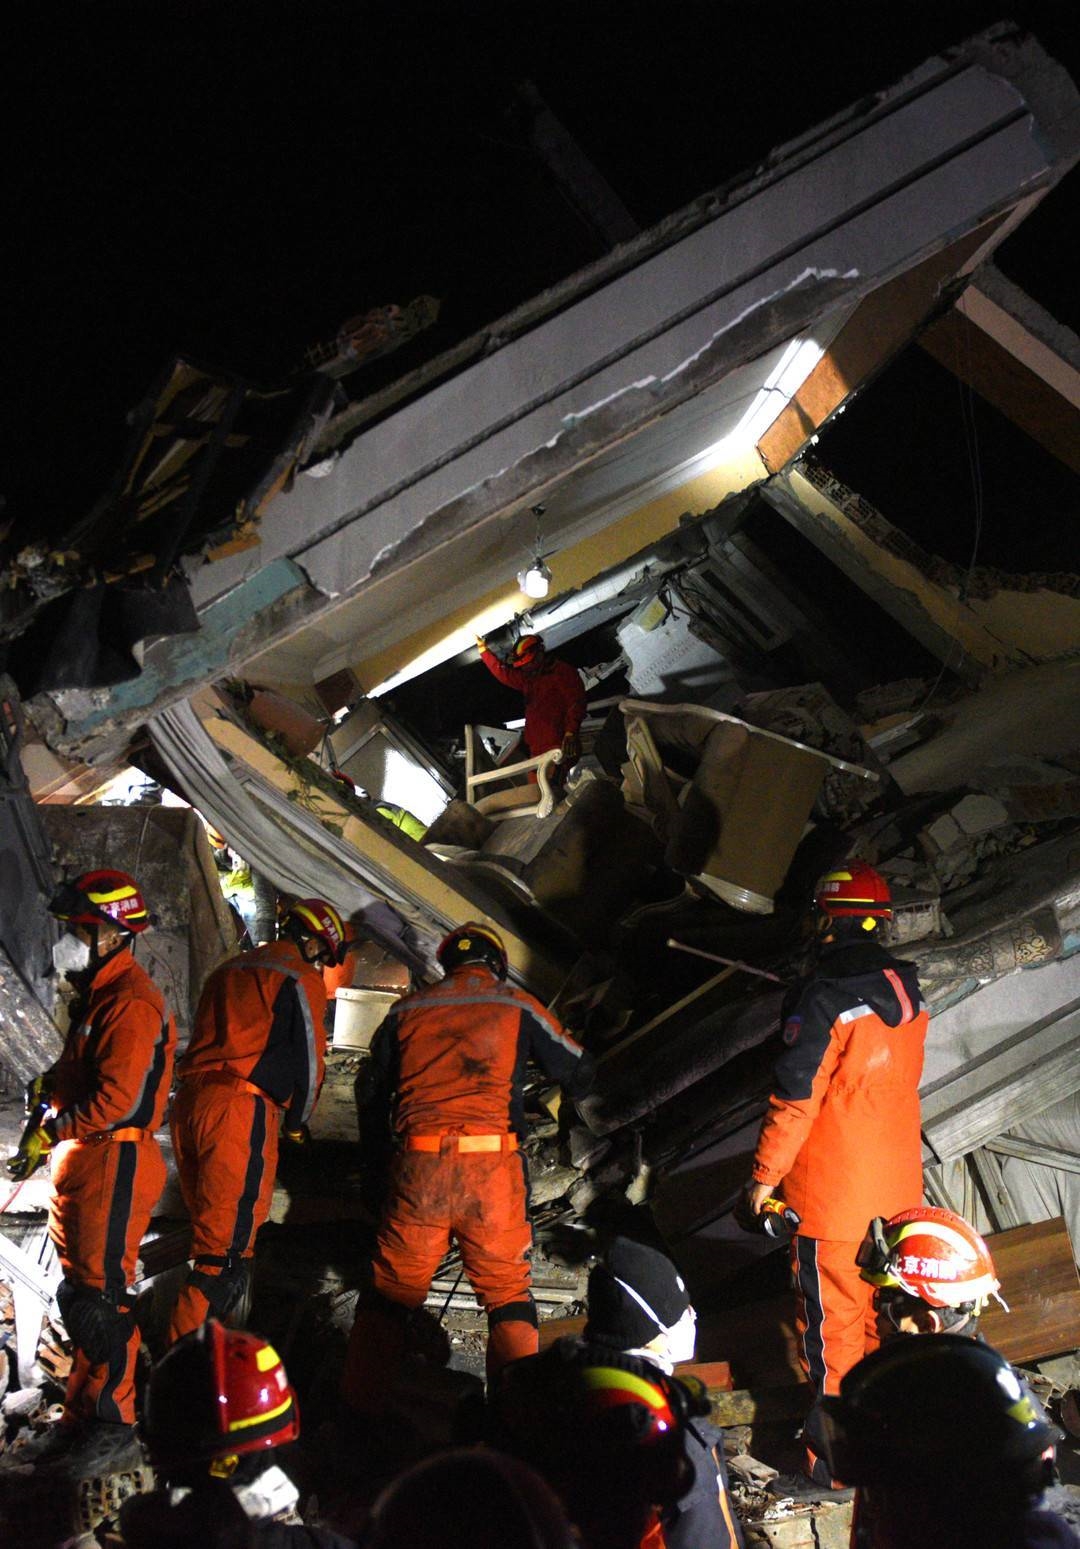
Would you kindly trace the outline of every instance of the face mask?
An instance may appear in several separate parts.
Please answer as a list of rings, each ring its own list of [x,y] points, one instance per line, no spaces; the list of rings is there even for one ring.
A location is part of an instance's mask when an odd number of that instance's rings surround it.
[[[686,1310],[675,1325],[671,1326],[667,1331],[668,1357],[673,1365],[692,1360],[695,1352],[696,1344],[696,1312],[691,1305]]]
[[[53,963],[57,972],[69,977],[73,973],[83,973],[91,966],[91,950],[89,944],[69,933],[64,933],[52,948]]]

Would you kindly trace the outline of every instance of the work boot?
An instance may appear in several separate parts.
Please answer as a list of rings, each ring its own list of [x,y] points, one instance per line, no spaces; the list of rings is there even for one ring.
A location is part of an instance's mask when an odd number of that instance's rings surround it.
[[[83,1422],[59,1420],[42,1433],[13,1448],[9,1455],[13,1462],[37,1465],[52,1462],[64,1456],[82,1434]]]
[[[817,1503],[841,1503],[853,1499],[855,1489],[833,1484],[824,1484],[816,1482],[804,1473],[781,1474],[768,1481],[765,1487],[767,1493],[777,1499],[790,1499],[800,1504]]]
[[[33,1461],[55,1467],[72,1476],[103,1475],[122,1469],[142,1465],[142,1454],[135,1425],[89,1419],[64,1428],[74,1433],[63,1447],[43,1458],[37,1457]]]

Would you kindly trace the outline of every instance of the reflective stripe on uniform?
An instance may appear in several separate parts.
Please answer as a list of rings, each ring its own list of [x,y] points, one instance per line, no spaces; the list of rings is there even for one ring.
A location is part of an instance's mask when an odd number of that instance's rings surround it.
[[[279,974],[293,981],[304,1025],[308,1071],[310,1075],[309,1089],[299,1121],[301,1126],[309,1121],[318,1096],[318,1084],[316,1079],[318,1068],[314,1026],[307,994],[301,987],[305,974],[274,959],[247,959],[234,962],[230,967],[238,969],[262,969]]]

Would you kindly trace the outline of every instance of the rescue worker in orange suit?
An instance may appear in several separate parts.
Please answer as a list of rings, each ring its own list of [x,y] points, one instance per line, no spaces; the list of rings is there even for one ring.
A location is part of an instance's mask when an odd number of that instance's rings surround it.
[[[580,729],[586,710],[585,691],[579,674],[572,665],[548,654],[539,635],[526,635],[517,641],[510,664],[505,664],[490,651],[483,637],[476,637],[481,660],[497,681],[521,693],[525,701],[524,742],[531,758],[558,747],[563,752],[563,770],[571,768],[581,756]]]
[[[64,1273],[56,1299],[74,1348],[62,1425],[36,1450],[35,1461],[75,1449],[97,1452],[132,1440],[135,1417],[135,1372],[140,1343],[131,1291],[139,1247],[167,1178],[155,1131],[162,1121],[170,1087],[176,1041],[175,1024],[156,985],[132,955],[133,938],[150,924],[146,903],[136,881],[123,871],[91,870],[62,886],[48,907],[65,929],[53,952],[56,966],[77,991],[69,1030],[59,1062],[29,1085],[26,1102],[40,1122],[28,1130],[8,1170],[16,1177],[28,1177],[51,1151],[53,1192],[48,1226]]]
[[[488,1315],[488,1377],[507,1362],[538,1350],[537,1315],[530,1289],[531,1228],[528,1221],[526,1171],[518,1143],[524,1134],[523,1086],[527,1060],[534,1058],[571,1099],[584,1095],[592,1081],[593,1061],[536,999],[505,983],[508,959],[497,933],[471,921],[450,933],[437,950],[445,979],[397,1002],[377,1030],[359,1094],[363,1145],[370,1166],[380,1167],[390,1153],[389,1185],[373,1260],[373,1285],[359,1305],[346,1360],[343,1395],[354,1410],[371,1415],[382,1409],[404,1351],[409,1313],[423,1305],[438,1265],[455,1238],[470,1282]]]
[[[795,988],[786,1004],[782,1036],[786,1046],[775,1067],[773,1088],[756,1147],[745,1205],[756,1216],[782,1183],[783,1200],[802,1218],[791,1247],[801,1361],[818,1396],[804,1427],[807,1473],[815,1485],[828,1489],[831,1481],[820,1443],[820,1400],[839,1391],[840,1378],[878,1343],[871,1287],[861,1277],[855,1258],[871,1217],[895,1213],[922,1196],[919,1084],[928,1019],[914,966],[894,958],[873,938],[880,921],[892,915],[886,880],[868,864],[855,860],[820,880],[815,895],[819,949],[813,975]]]
[[[226,961],[210,975],[202,991],[188,1048],[178,1065],[179,1085],[170,1122],[181,1189],[193,1224],[193,1262],[170,1321],[171,1341],[200,1326],[210,1313],[224,1321],[243,1299],[257,1232],[269,1215],[278,1155],[280,1126],[287,1142],[302,1145],[324,1075],[324,967],[339,960],[344,946],[344,925],[335,908],[320,899],[293,902],[284,915],[280,939]]]

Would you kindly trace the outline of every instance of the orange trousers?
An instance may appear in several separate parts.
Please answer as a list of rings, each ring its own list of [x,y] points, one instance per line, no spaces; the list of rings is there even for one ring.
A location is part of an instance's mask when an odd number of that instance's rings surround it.
[[[841,1378],[863,1357],[879,1347],[875,1315],[872,1304],[873,1287],[862,1279],[855,1261],[859,1244],[810,1238],[797,1234],[791,1244],[791,1264],[796,1293],[796,1325],[801,1363],[815,1389],[816,1399],[804,1425],[807,1475],[818,1484],[831,1485],[831,1475],[822,1455],[820,1401],[824,1396],[838,1394]]]
[[[53,1151],[52,1170],[53,1193],[48,1227],[67,1281],[90,1290],[109,1293],[121,1310],[130,1306],[125,1292],[133,1280],[141,1241],[166,1181],[166,1169],[157,1141],[148,1132],[142,1140],[64,1141]],[[92,1362],[77,1345],[65,1397],[65,1419],[73,1421],[94,1418],[127,1425],[135,1422],[135,1373],[141,1340],[133,1317],[117,1321],[111,1352],[105,1361]]]
[[[181,1083],[171,1116],[172,1139],[181,1188],[192,1223],[194,1271],[181,1291],[169,1325],[169,1342],[200,1326],[212,1310],[219,1317],[225,1309],[216,1305],[214,1281],[220,1281],[222,1293],[243,1273],[243,1261],[252,1259],[256,1234],[269,1215],[278,1157],[279,1107],[266,1097],[259,1096],[227,1077],[215,1074]]]
[[[438,1266],[456,1239],[467,1278],[489,1317],[487,1363],[489,1379],[507,1361],[537,1352],[538,1340],[529,1259],[531,1240],[523,1157],[517,1152],[459,1154],[449,1136],[439,1153],[403,1152],[394,1159],[387,1202],[373,1259],[373,1296],[361,1300],[350,1339],[343,1382],[344,1398],[356,1409],[373,1413],[383,1408],[406,1346],[405,1313],[423,1305]]]

